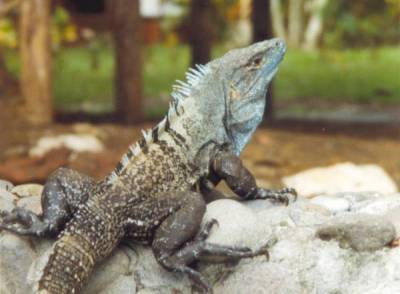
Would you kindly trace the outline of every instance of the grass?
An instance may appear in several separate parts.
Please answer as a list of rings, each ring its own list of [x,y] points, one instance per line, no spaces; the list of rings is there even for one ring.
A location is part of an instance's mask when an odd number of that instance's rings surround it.
[[[326,100],[332,100],[340,102],[400,102],[400,58],[400,48],[379,48],[377,49],[357,49],[341,51],[324,51],[309,53],[298,51],[289,51],[282,64],[276,80],[275,93],[277,97],[291,100],[316,98]]]
[[[323,51],[311,53],[289,50],[280,68],[275,84],[275,98],[290,101],[315,98],[340,102],[400,102],[400,48],[390,48],[366,49],[357,49],[342,51]],[[112,110],[113,82],[113,65],[112,48],[103,48],[97,55],[98,67],[93,66],[93,56],[87,48],[65,48],[55,54],[54,89],[55,101],[57,108],[67,110],[75,110],[80,109],[103,112]],[[170,91],[175,79],[182,79],[190,60],[189,47],[181,45],[173,47],[169,47],[162,45],[156,45],[144,49],[144,96],[153,102],[148,110],[148,114],[157,115],[163,110],[157,102],[161,96],[165,100]],[[15,53],[8,52],[6,58],[7,65],[11,72],[18,76],[18,59]],[[217,48],[216,52],[223,52],[222,48]]]

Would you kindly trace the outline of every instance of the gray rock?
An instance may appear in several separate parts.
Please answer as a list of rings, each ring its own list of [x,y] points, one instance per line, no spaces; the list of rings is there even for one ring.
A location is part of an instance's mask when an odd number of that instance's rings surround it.
[[[347,199],[343,198],[322,195],[312,198],[310,202],[314,204],[319,205],[329,210],[333,213],[341,212],[342,211],[346,211],[350,210],[350,203]]]
[[[378,198],[382,197],[382,194],[378,192],[342,192],[331,195],[325,195],[328,196],[332,196],[338,198],[343,198],[349,201],[352,207],[355,204],[362,203],[362,202],[370,200],[374,201]]]
[[[22,198],[22,197],[41,196],[42,191],[43,189],[43,185],[37,184],[22,184],[24,185],[19,185],[14,187],[11,192]]]
[[[14,204],[17,198],[10,192],[6,190],[0,188],[0,211],[11,211],[15,206]]]
[[[383,217],[368,215],[364,215],[360,214],[360,215],[340,217],[329,222],[329,223],[322,226],[318,229],[317,234],[318,237],[323,240],[329,240],[334,239],[338,241],[341,247],[346,247],[348,246],[357,251],[364,251],[371,250],[369,251],[379,250],[393,241],[396,235],[395,229],[393,225]]]
[[[192,294],[193,292],[188,288],[183,290],[179,290],[173,287],[166,286],[162,286],[162,287],[149,288],[145,288],[138,291],[137,294]]]
[[[30,288],[26,282],[28,270],[31,264],[36,257],[35,253],[30,246],[26,238],[21,237],[8,233],[3,233],[0,237],[0,250],[1,254],[0,263],[0,285],[7,289],[8,293],[23,294],[29,293]]]
[[[6,180],[4,180],[0,179],[0,190],[2,190],[11,191],[14,186],[12,183]]]
[[[41,202],[41,198],[36,196],[32,196],[30,197],[26,197],[22,198],[17,202],[17,206],[24,208],[33,212],[38,215],[40,215],[42,212]]]
[[[134,275],[133,277],[132,272],[132,257],[122,248],[116,251],[108,258],[101,264],[97,267],[88,282],[88,286],[84,289],[86,294],[109,293],[136,293],[132,291],[137,287],[135,286],[130,291],[120,292],[111,292],[112,288],[111,287],[112,284],[117,289],[123,289],[127,286],[132,285],[136,285]],[[132,282],[130,282],[124,278],[129,278]],[[120,285],[121,282],[124,285]]]
[[[55,136],[48,136],[40,138],[37,142],[36,145],[29,150],[29,156],[43,156],[47,153],[53,149],[61,148],[63,147],[71,150],[75,152],[99,152],[103,150],[104,146],[102,142],[95,136],[90,134],[63,134]]]
[[[250,209],[238,202],[233,200],[223,199],[211,203],[207,206],[207,210],[203,222],[203,224],[213,219],[218,220],[218,226],[214,227],[212,232],[208,240],[209,242],[233,246],[245,246],[255,249],[265,244],[272,232],[270,227],[259,225],[257,214]]]
[[[393,224],[392,225],[395,227],[396,233],[396,239],[400,238],[400,206],[399,208],[395,208],[388,211],[382,216]]]
[[[302,201],[300,200],[289,207],[289,214],[290,218],[296,226],[313,226],[321,224],[325,222],[331,215],[330,211],[325,208],[318,205],[313,204],[308,201]]]
[[[139,289],[147,288],[150,289],[171,289],[174,291],[179,291],[183,292],[190,288],[190,283],[187,277],[183,276],[182,274],[169,272],[160,266],[155,259],[153,254],[150,248],[141,246],[136,246],[135,250],[137,258],[135,263],[133,267],[134,275]],[[164,293],[170,293],[168,292],[161,292]],[[146,293],[152,293],[151,291]]]
[[[7,201],[13,203],[17,200],[17,197],[15,195],[8,191],[0,188],[0,199],[4,199],[2,200]]]
[[[390,195],[387,195],[380,197],[377,199],[371,199],[357,203],[355,203],[352,207],[353,212],[362,213],[381,215],[385,214],[388,211],[393,209],[400,208],[400,194],[394,194]]]
[[[261,262],[253,262],[244,264],[238,268],[224,281],[216,285],[215,290],[215,294],[234,294],[253,293],[257,294],[268,293],[298,293],[299,288],[292,276],[289,269],[280,265],[259,261]]]
[[[12,202],[4,200],[0,198],[0,211],[2,211],[11,212],[15,207],[15,206]]]
[[[116,293],[121,294],[135,294],[136,292],[136,285],[135,281],[133,277],[128,275],[129,276],[127,276],[122,275],[117,277],[114,281],[107,285],[101,290],[98,291],[100,292],[94,292],[92,293],[101,294],[112,294]]]
[[[305,197],[311,197],[323,194],[332,194],[340,192],[355,191],[355,192],[378,191],[382,193],[396,193],[398,189],[393,179],[386,173],[384,169],[377,165],[370,164],[366,165],[356,165],[350,162],[334,164],[333,166],[313,168],[288,177],[284,177],[282,180],[286,186],[295,188],[299,194]]]
[[[399,224],[398,198],[391,195],[381,195],[361,192],[326,195],[328,197],[346,199],[351,205],[349,210],[339,210],[335,212],[302,198],[287,207],[262,201],[238,202],[231,200],[220,200],[208,205],[204,222],[213,218],[219,220],[219,226],[214,227],[208,241],[225,245],[246,246],[256,249],[270,241],[270,261],[262,256],[227,264],[211,264],[201,261],[197,268],[213,283],[215,294],[230,293],[269,293],[273,294],[294,293],[400,293],[400,247],[385,247],[395,236],[393,225]],[[97,266],[82,294],[126,294],[130,293],[147,294],[192,294],[191,283],[187,277],[181,274],[168,272],[157,263],[150,248],[134,245],[132,250],[126,246],[119,246],[107,260]],[[25,238],[5,233],[0,233],[0,293],[29,293],[25,278],[29,267],[33,268],[38,258],[54,243],[53,239]],[[30,201],[21,198],[16,204],[21,205]],[[323,237],[332,239],[332,241],[320,240],[321,231]],[[360,213],[375,210],[375,215]]]

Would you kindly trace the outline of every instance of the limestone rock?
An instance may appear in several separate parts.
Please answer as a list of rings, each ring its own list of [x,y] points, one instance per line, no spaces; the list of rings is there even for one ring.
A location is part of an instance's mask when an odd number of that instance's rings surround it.
[[[383,214],[384,218],[391,222],[394,227],[395,227],[396,233],[396,238],[397,240],[400,236],[400,207],[398,208],[391,209],[385,212],[385,214]]]
[[[131,263],[132,262],[131,257],[128,252],[126,252],[125,248],[121,248],[121,249],[114,252],[113,253],[110,258],[107,259],[97,267],[92,275],[89,280],[88,285],[85,290],[86,294],[108,293],[134,293],[135,286],[130,292],[125,288],[128,286],[135,285],[135,279],[130,275],[132,274]],[[131,280],[133,284],[127,280],[127,278]],[[111,285],[115,288],[113,292]],[[118,292],[114,292],[117,290],[118,288]]]
[[[14,204],[16,200],[16,198],[13,194],[6,190],[0,188],[0,212],[1,210],[6,211],[11,211],[15,206]]]
[[[41,202],[41,198],[37,196],[32,196],[30,197],[25,197],[20,199],[17,203],[18,206],[24,208],[33,212],[37,215],[40,215],[42,212]]]
[[[101,290],[98,291],[100,292],[94,292],[92,293],[101,294],[116,294],[114,293],[123,294],[135,294],[136,292],[136,284],[134,278],[128,275],[119,275],[114,281],[107,285]]]
[[[385,171],[379,166],[371,164],[367,165],[357,165],[348,162],[346,163],[342,163],[327,167],[322,167],[310,169],[291,176],[282,178],[285,185],[296,189],[301,196],[310,197],[322,194],[331,194],[350,191],[357,192],[378,191],[385,194],[394,193],[398,191],[395,183]]]
[[[330,196],[323,195],[312,198],[310,202],[314,204],[319,205],[329,210],[333,213],[345,211],[348,211],[350,208],[350,203],[347,199],[331,196]]]
[[[395,228],[399,227],[400,194],[382,194],[362,192],[347,192],[323,196],[335,201],[326,205],[300,197],[297,202],[284,206],[266,201],[237,202],[233,200],[219,200],[208,205],[204,222],[214,218],[218,220],[219,225],[214,227],[208,242],[237,246],[247,246],[256,249],[265,244],[269,244],[270,261],[263,256],[241,260],[235,263],[215,264],[201,261],[196,268],[213,284],[215,294],[268,293],[274,294],[291,293],[400,293],[400,247],[387,246],[395,236]],[[122,244],[116,248],[111,256],[97,266],[82,294],[98,293],[103,294],[192,294],[192,285],[187,277],[179,273],[168,272],[157,263],[150,248],[133,244]],[[22,237],[0,231],[0,293],[29,293],[29,287],[26,282],[28,269],[33,270],[39,258],[53,243],[55,239],[47,239]],[[32,197],[17,200],[17,205],[22,205]],[[330,241],[320,239],[321,234],[324,239],[330,238]]]
[[[161,289],[166,292],[159,292],[162,293],[178,293],[186,291],[190,288],[190,283],[187,277],[183,276],[182,274],[169,272],[160,266],[155,259],[153,254],[150,248],[141,246],[135,246],[135,250],[137,258],[135,263],[133,267],[134,269],[134,276],[138,285],[140,285],[140,289],[148,289],[146,293],[154,293],[148,291],[152,290],[157,291]],[[171,292],[165,290],[170,288]]]
[[[94,136],[90,134],[63,134],[61,135],[45,137],[38,140],[37,144],[29,151],[30,156],[42,156],[51,150],[61,148],[63,147],[71,150],[75,152],[99,152],[103,150],[104,146],[102,142]]]
[[[19,197],[24,198],[22,197],[41,196],[43,189],[43,185],[37,184],[22,184],[24,185],[19,185],[14,187],[11,192],[15,194]]]
[[[236,201],[227,199],[212,202],[208,205],[206,214],[203,220],[203,224],[215,218],[218,221],[218,225],[214,227],[211,235],[208,240],[210,242],[233,246],[244,246],[256,249],[257,246],[261,246],[267,242],[267,238],[271,233],[269,226],[262,226],[257,224],[257,215],[248,208]],[[248,228],[254,228],[251,230]]]
[[[0,235],[0,250],[1,254],[0,259],[0,284],[6,291],[0,293],[9,293],[22,294],[29,293],[30,288],[26,281],[28,270],[31,264],[36,257],[35,253],[30,246],[26,238],[21,237],[8,233],[4,233]]]
[[[348,246],[357,251],[370,251],[379,250],[393,241],[395,237],[395,228],[391,223],[382,217],[363,214],[351,215],[332,219],[329,224],[326,224],[317,230],[317,236],[323,240],[329,240],[334,239],[338,241],[341,247],[345,247]]]
[[[0,189],[8,191],[12,191],[10,190],[15,186],[12,183],[6,180],[4,180],[0,179]]]

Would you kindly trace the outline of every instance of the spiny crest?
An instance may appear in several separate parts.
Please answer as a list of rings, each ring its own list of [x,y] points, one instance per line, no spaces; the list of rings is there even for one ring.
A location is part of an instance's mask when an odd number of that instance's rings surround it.
[[[186,73],[186,81],[176,80],[176,84],[173,87],[172,97],[166,117],[157,125],[152,129],[146,131],[142,130],[143,137],[136,143],[130,146],[128,152],[124,155],[115,169],[106,179],[107,183],[111,184],[116,181],[121,173],[128,165],[131,158],[137,156],[146,145],[153,142],[157,142],[159,136],[163,131],[167,131],[169,129],[171,122],[184,111],[180,104],[183,100],[190,97],[191,88],[196,86],[203,77],[209,73],[209,67],[205,65],[195,65],[196,69],[189,68]]]
[[[202,78],[209,73],[209,67],[206,65],[195,65],[196,69],[192,68],[189,68],[186,72],[186,81],[176,80],[176,84],[174,86],[173,84],[173,89],[172,96],[174,101],[176,100],[180,101],[180,100],[189,96],[191,88],[197,85]]]
[[[186,72],[186,81],[176,80],[176,82],[173,86],[173,91],[171,94],[172,98],[167,115],[167,121],[171,122],[175,117],[183,112],[183,109],[180,110],[180,102],[185,99],[190,97],[190,93],[192,88],[196,86],[201,80],[205,76],[211,71],[207,65],[200,65],[196,64],[195,68],[189,68]]]
[[[156,131],[157,127],[157,126],[151,130],[146,130],[148,131],[143,130],[141,131],[143,136],[139,141],[133,144],[129,147],[128,152],[124,154],[120,161],[117,165],[113,172],[111,172],[111,174],[107,176],[106,183],[111,184],[116,181],[123,170],[128,166],[129,162],[133,157],[137,156],[145,145],[157,140],[158,132]]]

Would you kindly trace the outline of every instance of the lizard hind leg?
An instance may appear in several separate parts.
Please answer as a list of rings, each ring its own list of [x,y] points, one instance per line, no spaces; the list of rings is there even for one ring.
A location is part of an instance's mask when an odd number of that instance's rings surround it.
[[[178,210],[166,218],[156,231],[153,240],[152,247],[155,257],[160,264],[169,271],[180,272],[187,274],[189,278],[195,285],[206,293],[212,293],[212,286],[202,274],[191,267],[193,263],[199,260],[212,260],[217,262],[233,260],[261,255],[268,254],[266,247],[253,251],[246,247],[226,246],[206,242],[206,238],[209,236],[212,226],[216,224],[216,220],[212,220],[206,224],[202,230],[199,230],[205,210],[205,203],[200,193],[192,192],[188,192],[185,200]]]
[[[49,176],[44,187],[41,198],[41,202],[43,213],[42,215],[37,215],[31,211],[18,207],[9,212],[3,211],[0,212],[0,230],[3,229],[22,235],[34,235],[38,236],[49,235],[56,235],[62,230],[65,224],[72,216],[73,211],[77,208],[79,204],[87,200],[88,191],[93,188],[95,181],[89,177],[67,168],[59,168]]]

